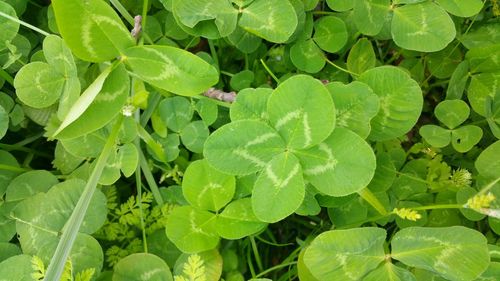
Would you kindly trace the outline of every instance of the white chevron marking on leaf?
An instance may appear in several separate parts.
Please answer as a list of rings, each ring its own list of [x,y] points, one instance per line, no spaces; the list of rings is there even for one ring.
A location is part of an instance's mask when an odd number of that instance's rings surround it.
[[[326,164],[322,165],[318,165],[311,168],[305,170],[304,173],[308,175],[316,175],[324,173],[328,171],[329,170],[333,170],[337,164],[337,160],[334,157],[332,150],[324,143],[322,143],[318,146],[319,150],[320,150],[326,153],[328,159],[327,160]]]

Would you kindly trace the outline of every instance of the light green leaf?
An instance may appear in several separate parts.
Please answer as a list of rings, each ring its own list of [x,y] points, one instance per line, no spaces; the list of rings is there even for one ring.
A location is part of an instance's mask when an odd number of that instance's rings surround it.
[[[44,56],[48,64],[54,68],[54,70],[58,72],[65,77],[77,77],[77,70],[71,50],[67,46],[65,42],[59,37],[54,35],[49,35],[44,39],[43,44],[43,50]]]
[[[235,177],[220,172],[208,164],[207,159],[191,162],[184,173],[182,185],[183,194],[187,201],[194,207],[203,210],[218,211],[231,201],[234,195],[236,182]]]
[[[272,93],[272,89],[264,88],[260,88],[254,89],[248,88],[239,92],[236,97],[235,102],[231,105],[230,110],[230,117],[232,121],[235,121],[245,119],[252,119],[264,121],[267,120],[267,104],[268,100]]]
[[[208,128],[202,120],[198,120],[190,123],[181,130],[180,135],[181,140],[185,147],[191,151],[197,153],[202,153],[203,151],[204,144],[210,133]]]
[[[240,91],[246,88],[250,87],[255,77],[253,71],[249,70],[244,70],[235,74],[231,77],[230,81],[230,85],[232,89],[236,91]]]
[[[336,126],[341,127],[348,128],[359,135],[363,138],[367,138],[370,133],[371,128],[370,123],[371,119],[375,117],[379,110],[379,97],[375,94],[369,86],[361,82],[355,81],[346,85],[338,82],[331,83],[326,86],[332,96],[336,109]]]
[[[217,119],[218,113],[218,107],[216,103],[212,100],[210,99],[200,99],[195,105],[195,109],[198,114],[205,123],[206,126],[212,125]]]
[[[450,129],[454,129],[465,121],[469,117],[470,111],[468,104],[461,100],[446,100],[439,103],[436,107],[434,111],[436,118],[443,123]]]
[[[446,146],[450,143],[451,139],[451,131],[443,128],[439,126],[430,124],[431,125],[426,125],[422,126],[419,130],[420,135],[432,146],[437,148],[441,148]]]
[[[244,175],[253,173],[262,170],[272,158],[285,150],[285,144],[283,140],[274,129],[262,121],[252,120],[240,120],[224,125],[210,135],[205,143],[204,152],[205,157],[211,165],[225,173],[236,175]]]
[[[197,56],[193,54],[178,48],[166,46],[139,46],[127,49],[124,53],[126,57],[126,62],[139,77],[152,85],[174,93],[185,96],[191,96],[199,94],[206,90],[217,82],[219,77],[217,71],[214,67]]]
[[[443,79],[450,78],[456,68],[463,58],[463,55],[460,49],[453,46],[450,43],[447,47],[440,51],[431,53],[426,56],[426,61],[428,69],[432,75],[439,79]]]
[[[252,195],[252,206],[255,214],[258,219],[264,222],[273,223],[281,220],[290,215],[300,207],[305,195],[305,186],[302,174],[302,169],[296,156],[290,153],[284,152],[274,157],[266,166],[257,179],[255,183]]]
[[[480,0],[469,0],[465,1],[455,0],[436,0],[436,2],[448,12],[454,15],[461,17],[470,17],[475,15],[479,13],[483,6],[483,2]]]
[[[68,174],[75,170],[84,160],[85,158],[72,155],[66,150],[60,141],[57,142],[54,154],[54,158],[53,163],[54,167],[58,169],[63,174]]]
[[[348,70],[354,73],[360,74],[374,67],[375,67],[376,61],[375,53],[372,46],[371,42],[365,38],[360,38],[352,47],[349,53],[347,60],[347,66]]]
[[[77,157],[84,158],[97,158],[104,147],[106,139],[106,134],[104,129],[75,138],[69,139],[65,139],[60,141],[64,148],[71,154]]]
[[[4,137],[8,129],[9,125],[9,115],[2,105],[0,105],[0,140]]]
[[[10,42],[17,35],[19,28],[19,23],[13,21],[4,17],[0,17],[0,30],[3,30],[0,34],[0,51],[8,47],[7,46],[6,42]],[[16,12],[12,6],[1,0],[0,5],[0,12],[1,12],[15,18],[17,18]]]
[[[110,122],[116,115],[120,114],[122,107],[126,102],[128,97],[130,84],[128,75],[123,65],[118,65],[107,77],[99,91],[86,109],[76,119],[65,127],[62,127],[66,120],[70,120],[70,116],[78,116],[71,113],[75,112],[79,113],[83,103],[87,103],[91,92],[98,91],[91,86],[84,92],[73,106],[61,125],[58,130],[60,132],[57,136],[59,139],[74,138],[94,131],[101,128]],[[89,92],[89,96],[85,95]]]
[[[34,271],[32,267],[32,257],[29,255],[24,254],[20,255],[16,255],[5,260],[0,263],[0,280],[5,281],[30,281],[35,280],[30,276]]]
[[[234,8],[229,0],[195,0],[193,1],[173,0],[173,11],[180,22],[182,24],[192,29],[197,33],[197,29],[196,28],[198,24],[208,24],[215,25],[221,37],[226,37],[234,31],[236,27],[238,15],[238,11]]]
[[[391,31],[394,42],[399,46],[406,49],[424,52],[435,52],[443,49],[455,38],[456,32],[454,23],[448,14],[439,6],[431,2],[424,2],[422,3],[405,5],[394,9],[394,15],[392,21],[392,29]]]
[[[488,267],[490,260],[486,238],[480,233],[472,229],[461,226],[452,226],[454,227],[438,228],[411,227],[400,230],[391,241],[392,249],[391,257],[398,260],[407,265],[432,271],[449,280],[472,280],[478,277]]]
[[[8,186],[6,192],[6,196],[5,200],[9,202],[15,201],[19,201],[34,195],[41,192],[47,192],[51,187],[55,185],[59,182],[56,176],[49,172],[45,170],[32,170],[34,171],[29,171],[22,174],[13,179]]]
[[[4,242],[0,242],[0,262],[1,262],[13,256],[21,254],[21,250],[16,244]],[[0,276],[4,276],[2,275],[0,275]],[[1,269],[1,265],[0,267]]]
[[[392,139],[400,136],[408,132],[416,123],[420,115],[422,109],[423,101],[421,90],[417,82],[410,78],[408,74],[401,69],[391,66],[382,66],[367,71],[359,77],[359,81],[363,82],[369,85],[380,98],[380,110],[378,114],[371,122],[372,130],[368,139],[379,141]]]
[[[482,129],[480,127],[473,125],[467,125],[456,129],[452,130],[451,135],[451,142],[453,147],[459,152],[463,153],[468,151],[482,139],[483,133]]]
[[[316,73],[320,71],[325,66],[326,62],[324,55],[320,48],[316,45],[312,39],[306,40],[300,40],[293,45],[290,50],[290,58],[293,64],[299,69],[309,73]]]
[[[500,69],[500,60],[497,59],[500,54],[500,41],[499,44],[476,47],[470,48],[465,57],[467,62],[469,63],[470,67],[470,73],[487,72],[498,72]]]
[[[389,13],[390,9],[390,0],[353,0],[354,4],[354,10],[353,15],[354,23],[357,28],[362,34],[369,35],[376,35],[381,31],[384,24],[386,18]]]
[[[54,70],[54,68],[47,64],[42,62],[33,62],[22,67],[15,77],[14,84],[18,98],[27,105],[36,108],[45,108],[55,103],[64,91],[64,86],[66,79],[63,75]]]
[[[385,258],[384,248],[383,246],[386,236],[385,230],[379,228],[367,227],[365,228],[355,228],[347,230],[335,230],[324,232],[315,238],[308,248],[305,250],[304,259],[304,263],[313,275],[320,281],[333,281],[356,280],[360,279],[367,273],[378,266]]]
[[[408,270],[395,265],[390,262],[383,263],[384,264],[368,274],[367,276],[363,278],[363,281],[388,281],[386,280],[395,281],[416,281],[415,276]]]
[[[335,11],[344,12],[342,11],[347,11],[353,8],[354,6],[354,1],[352,0],[326,0],[327,4],[329,8]]]
[[[297,16],[293,6],[288,0],[276,1],[271,2],[267,0],[255,0],[247,7],[242,9],[241,15],[238,25],[247,31],[274,43],[282,43],[288,40],[295,30],[298,23]]]
[[[347,42],[348,36],[347,28],[343,20],[337,17],[333,16],[326,16],[322,17],[315,22],[314,28],[315,32],[313,38],[316,43],[321,49],[330,53],[334,53],[337,52],[343,48]]]
[[[373,177],[376,166],[376,160],[372,149],[361,137],[349,130],[344,128],[336,128],[331,135],[322,143],[305,151],[294,151],[294,153],[299,159],[302,166],[305,178],[320,191],[325,194],[333,196],[345,196],[356,192],[366,187]]]
[[[389,189],[396,177],[396,169],[394,163],[393,163],[389,153],[383,152],[385,153],[377,153],[376,158],[376,167],[375,174],[368,186],[370,190],[375,192],[380,191],[385,191]]]
[[[490,23],[485,23],[480,25],[476,28],[472,29],[466,34],[463,35],[459,38],[463,45],[468,49],[478,47],[485,47],[493,45],[498,45],[500,42],[500,34],[497,29],[500,27],[500,23],[493,21]]]
[[[152,254],[144,253],[135,253],[137,254],[132,254],[120,260],[114,267],[112,281],[143,281],[147,280],[164,281],[174,281],[169,266],[160,258]]]
[[[194,112],[193,108],[190,103],[186,98],[177,96],[164,99],[159,105],[158,108],[159,114],[163,121],[167,126],[171,130],[175,132],[180,132],[191,121]]]
[[[218,249],[211,250],[192,254],[184,253],[178,257],[175,263],[174,269],[173,271],[177,281],[198,281],[198,279],[209,281],[214,280],[221,280],[223,265],[226,262],[220,254]],[[181,278],[181,276],[188,278],[177,280],[177,278]]]
[[[19,174],[20,174],[20,172],[11,170],[4,169],[0,169],[0,196],[3,196],[11,180]],[[15,168],[19,168],[20,166],[14,156],[8,152],[3,150],[0,150],[0,165],[10,166]]]
[[[269,99],[267,107],[270,122],[287,143],[287,147],[298,149],[308,148],[320,143],[328,137],[333,130],[335,125],[335,109],[333,101],[327,89],[320,81],[305,75],[297,75],[288,79],[277,87]]]
[[[231,202],[217,217],[216,226],[218,235],[225,239],[240,239],[258,232],[265,228],[267,224],[260,221],[255,215],[252,206],[252,202],[250,198],[244,198]]]
[[[186,253],[195,253],[213,249],[216,247],[220,239],[216,231],[215,222],[216,216],[208,211],[197,210],[190,206],[183,206],[175,209],[171,212],[167,220],[166,231],[167,236],[180,250]]]
[[[461,99],[467,83],[469,74],[469,65],[468,61],[462,61],[455,69],[450,79],[446,93],[446,99],[449,100],[457,99]]]
[[[121,170],[125,177],[129,177],[135,172],[139,162],[139,156],[136,146],[131,143],[127,143],[125,144],[119,148],[117,161],[119,164]]]
[[[238,26],[234,32],[230,34],[227,38],[231,44],[233,44],[236,48],[242,52],[247,54],[252,53],[258,49],[261,44],[262,40],[261,38],[249,32]]]
[[[471,106],[473,110],[482,116],[486,116],[486,97],[490,96],[493,100],[496,95],[500,95],[500,87],[498,87],[500,80],[500,71],[495,73],[482,73],[476,74],[471,76],[471,81],[467,93],[468,98]]]
[[[76,56],[83,60],[94,62],[101,62],[113,59],[121,55],[124,50],[135,45],[135,41],[117,14],[105,1],[99,0],[77,0],[73,1],[59,0],[54,0],[52,3],[58,28],[65,41]]]

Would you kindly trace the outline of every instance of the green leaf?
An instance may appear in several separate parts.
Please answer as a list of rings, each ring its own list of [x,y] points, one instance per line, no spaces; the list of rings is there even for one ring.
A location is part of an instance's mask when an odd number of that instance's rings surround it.
[[[452,226],[454,227],[438,228],[410,227],[400,230],[391,241],[392,249],[391,257],[398,260],[407,265],[432,271],[447,279],[454,280],[473,280],[479,276],[488,267],[490,260],[486,238],[480,233],[472,229],[461,226]]]
[[[305,75],[297,75],[288,79],[277,87],[269,99],[267,107],[270,122],[287,143],[287,147],[298,149],[308,148],[320,143],[328,137],[335,127],[335,109],[333,101],[327,89],[320,81]]]
[[[15,170],[17,169],[9,170],[11,169],[9,169],[0,169],[0,196],[3,196],[11,180],[19,174],[21,173]],[[0,165],[8,167],[18,168],[20,167],[15,157],[11,155],[8,151],[0,150]]]
[[[461,17],[470,17],[475,15],[479,13],[483,6],[483,2],[480,0],[469,0],[465,1],[455,0],[437,0],[436,2],[448,12],[454,15]]]
[[[66,79],[63,75],[54,70],[54,68],[47,64],[42,62],[35,62],[28,64],[21,68],[15,77],[14,84],[18,98],[27,105],[36,108],[45,108],[55,103],[64,91],[64,86]]]
[[[0,262],[2,262],[7,259],[13,256],[21,254],[21,249],[15,244],[4,242],[0,242]],[[0,267],[1,269],[1,265]]]
[[[169,266],[162,259],[155,255],[146,253],[135,253],[137,254],[132,254],[122,259],[114,266],[113,275],[113,281],[139,281],[144,280],[167,281],[174,281]]]
[[[119,148],[118,155],[117,163],[119,163],[120,168],[123,173],[125,177],[129,177],[135,172],[137,167],[139,163],[139,154],[136,147],[131,143],[126,143]]]
[[[267,120],[267,104],[268,100],[272,93],[272,89],[264,88],[260,88],[254,89],[248,88],[239,92],[236,97],[235,102],[231,105],[230,110],[230,117],[233,122],[238,120],[247,119],[252,119],[264,121]]]
[[[400,136],[408,132],[416,123],[421,113],[423,102],[422,92],[417,82],[410,78],[408,74],[401,69],[391,66],[382,66],[367,71],[359,77],[359,81],[363,82],[370,86],[380,99],[380,110],[376,117],[371,120],[372,130],[368,139],[379,141],[392,139]]]
[[[212,125],[217,119],[218,113],[218,107],[216,103],[213,100],[209,99],[200,99],[195,105],[195,109],[198,114],[204,122],[205,122],[206,126]]]
[[[247,54],[252,53],[258,49],[261,44],[262,40],[261,38],[249,32],[238,26],[234,32],[227,37],[230,43],[234,45],[240,51]]]
[[[314,28],[315,32],[313,38],[316,43],[321,49],[330,53],[334,53],[337,52],[343,48],[347,42],[348,36],[347,28],[343,20],[337,17],[333,16],[326,16],[322,17],[315,22]]]
[[[486,99],[489,95],[493,100],[496,95],[500,95],[500,87],[496,86],[500,83],[500,71],[495,73],[482,73],[476,74],[471,76],[471,81],[467,92],[467,96],[469,100],[471,106],[473,110],[482,116],[486,116]]]
[[[185,126],[180,133],[180,137],[185,147],[191,151],[197,153],[202,153],[203,151],[204,144],[209,135],[209,130],[203,121],[199,120],[187,124],[186,128]]]
[[[47,192],[51,187],[55,185],[59,182],[56,176],[49,172],[45,170],[33,170],[22,174],[13,179],[7,187],[5,200],[9,202],[16,201],[20,201],[24,199],[34,195],[40,192]]]
[[[187,279],[181,279],[178,281],[196,281],[200,279],[209,281],[212,280],[221,280],[221,278],[223,267],[223,262],[226,262],[216,248],[212,250],[206,251],[195,254],[191,254],[183,253],[176,261],[174,268],[175,279],[184,277]]]
[[[454,23],[448,14],[439,6],[431,2],[424,2],[422,3],[406,5],[395,8],[391,26],[391,31],[394,42],[400,47],[405,49],[426,52],[435,52],[443,49],[455,38],[456,32]]]
[[[466,121],[469,116],[470,112],[468,105],[464,101],[460,100],[446,100],[439,103],[436,107],[434,111],[436,118],[443,123],[450,129],[454,129],[461,124]]]
[[[48,64],[54,68],[58,72],[62,75],[66,77],[77,77],[77,69],[71,50],[67,46],[65,42],[59,37],[54,35],[49,35],[44,39],[43,44],[43,50],[44,56]]]
[[[30,281],[35,280],[30,276],[34,271],[32,267],[32,257],[29,255],[24,254],[20,255],[16,255],[5,260],[0,263],[0,276],[2,276],[2,280],[15,281]]]
[[[244,70],[242,71],[237,73],[233,76],[231,77],[230,81],[230,85],[232,89],[236,91],[240,91],[246,88],[250,87],[255,77],[253,71],[249,70]]]
[[[463,55],[460,49],[455,47],[449,44],[447,47],[440,51],[431,53],[426,56],[426,60],[428,69],[432,75],[440,79],[450,78],[456,68],[463,58]]]
[[[64,148],[71,154],[77,157],[84,158],[94,158],[98,157],[103,148],[105,144],[106,138],[106,134],[104,129],[92,133],[75,138],[69,139],[65,139],[60,141]]]
[[[320,71],[325,66],[326,62],[323,52],[321,50],[312,39],[304,40],[300,40],[293,45],[290,50],[290,58],[293,64],[299,69],[309,73],[316,73]]]
[[[452,130],[451,134],[451,138],[452,146],[459,152],[463,153],[468,151],[482,139],[483,133],[482,129],[480,127],[473,125],[467,125],[456,129]]]
[[[304,259],[304,263],[310,271],[319,281],[354,280],[360,279],[367,273],[378,266],[385,258],[384,248],[383,246],[386,236],[385,230],[379,228],[368,227],[364,228],[355,228],[347,230],[335,230],[324,232],[315,238],[308,248],[305,250]]]
[[[430,124],[432,125],[426,125],[422,126],[419,130],[420,135],[432,146],[437,148],[441,148],[446,146],[450,143],[451,139],[451,131],[443,128],[439,126]]]
[[[19,23],[6,18],[2,16],[0,19],[0,28],[2,31],[0,34],[0,51],[7,48],[7,43],[11,41],[17,35],[19,28]],[[1,0],[0,5],[0,12],[1,12],[17,19],[16,12],[12,6]]]
[[[498,72],[500,69],[500,62],[495,58],[496,54],[500,53],[500,41],[499,44],[476,47],[470,48],[465,57],[470,66],[470,73],[485,72]]]
[[[190,163],[184,174],[182,185],[183,194],[186,199],[193,207],[204,210],[218,211],[231,201],[234,195],[236,182],[235,177],[222,173],[210,166],[206,160],[199,160]]]
[[[113,59],[121,55],[124,50],[135,45],[135,41],[119,17],[115,12],[105,1],[99,0],[77,0],[73,1],[55,0],[52,3],[58,28],[62,36],[74,54],[78,57],[83,60],[94,62],[101,62]]]
[[[347,11],[353,8],[354,6],[354,1],[350,0],[326,0],[327,4],[329,8],[335,11],[344,12],[342,11]]]
[[[190,102],[185,98],[176,96],[164,99],[159,105],[158,108],[159,114],[163,121],[167,126],[171,130],[175,132],[179,132],[186,126],[190,123],[193,116],[193,108]]]
[[[166,46],[138,46],[125,50],[126,62],[139,77],[152,85],[179,95],[187,96],[191,96],[199,94],[206,90],[217,82],[219,77],[217,71],[214,67],[197,56],[193,54],[178,48]]]
[[[348,70],[354,73],[360,74],[370,69],[375,67],[376,63],[376,59],[374,50],[370,41],[365,38],[360,38],[352,47],[349,52],[347,59],[347,66]]]
[[[285,144],[283,140],[274,129],[262,121],[252,120],[241,120],[226,124],[210,135],[205,143],[204,152],[205,157],[211,165],[225,173],[236,175],[244,175],[253,173],[262,170],[272,158],[285,150]]]
[[[9,125],[9,115],[2,105],[0,105],[0,140],[4,137],[8,129]]]
[[[482,24],[476,28],[472,29],[466,34],[463,35],[459,38],[463,45],[468,49],[478,47],[487,47],[493,45],[498,45],[500,42],[500,35],[498,32],[498,28],[500,27],[500,23],[493,21],[490,23],[486,23]]]
[[[299,159],[302,166],[305,178],[308,181],[324,194],[334,196],[345,196],[356,192],[366,187],[373,177],[376,166],[376,160],[372,149],[361,137],[347,129],[343,128],[336,128],[329,138],[320,144],[307,150],[293,152]]]
[[[248,6],[242,9],[240,18],[238,23],[240,27],[251,33],[263,38],[268,41],[276,43],[282,43],[288,40],[295,30],[298,23],[297,16],[293,6],[288,0],[276,1],[271,2],[266,0],[255,0]]]
[[[461,99],[467,83],[469,76],[469,65],[468,61],[461,61],[455,69],[450,79],[446,93],[446,99],[452,100],[455,99]]]
[[[363,138],[367,138],[371,130],[370,122],[377,114],[379,110],[379,97],[375,94],[369,86],[361,82],[355,81],[346,85],[339,82],[334,82],[327,85],[327,88],[332,96],[336,109],[336,126],[341,127],[348,128],[359,135]]]
[[[238,15],[238,11],[234,8],[229,0],[196,0],[192,1],[174,0],[173,3],[173,11],[180,22],[182,24],[194,30],[195,33],[198,33],[197,26],[199,29],[199,24],[206,24],[215,25],[221,37],[226,37],[234,31],[236,27]]]
[[[368,274],[367,276],[363,278],[363,281],[383,281],[387,280],[396,281],[416,281],[415,276],[408,270],[401,267],[395,265],[390,262],[383,263],[384,264]]]
[[[353,0],[354,4],[354,10],[353,15],[354,23],[358,30],[363,34],[372,36],[377,34],[381,31],[384,24],[385,20],[389,13],[391,4],[389,0]]]
[[[216,226],[218,235],[225,239],[240,239],[258,232],[265,228],[267,224],[260,221],[255,215],[252,206],[252,202],[250,198],[244,198],[231,202],[217,217]]]
[[[305,186],[302,174],[302,169],[296,156],[290,153],[284,152],[274,157],[266,166],[257,179],[255,183],[252,195],[252,206],[255,214],[258,219],[264,222],[273,223],[281,220],[290,215],[298,209],[303,201],[305,194]]]
[[[195,253],[213,249],[216,247],[220,239],[216,231],[215,222],[216,216],[208,211],[197,210],[190,206],[182,206],[173,210],[168,217],[166,228],[166,233],[168,238],[182,251],[186,253]]]
[[[58,130],[60,134],[55,133],[59,139],[73,138],[78,137],[97,130],[103,127],[111,121],[116,116],[120,113],[123,106],[126,102],[128,97],[130,84],[128,75],[123,65],[118,65],[106,78],[101,88],[98,89],[91,86],[84,92],[73,106],[61,125]],[[63,128],[63,124],[67,124],[66,120],[70,120],[70,116],[77,116],[78,114],[73,115],[72,112],[79,113],[83,108],[82,104],[87,102],[91,99],[85,93],[93,94],[94,91],[99,91],[86,109],[72,122]]]

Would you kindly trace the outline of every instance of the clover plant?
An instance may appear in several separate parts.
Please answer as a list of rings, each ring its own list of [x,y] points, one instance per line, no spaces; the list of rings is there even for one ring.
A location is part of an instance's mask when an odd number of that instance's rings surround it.
[[[500,1],[494,0],[140,0],[54,0],[50,1],[0,0],[0,217],[0,280],[89,281],[153,280],[176,281],[304,280],[309,281],[356,280],[370,281],[381,280],[421,281],[432,280],[499,280],[500,269]]]

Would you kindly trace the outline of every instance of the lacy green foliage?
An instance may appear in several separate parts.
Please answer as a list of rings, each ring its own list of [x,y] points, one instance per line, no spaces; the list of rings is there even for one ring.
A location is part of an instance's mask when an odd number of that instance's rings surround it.
[[[96,237],[106,243],[107,247],[105,251],[107,266],[112,267],[118,263],[121,259],[131,254],[140,252],[143,250],[141,212],[147,235],[154,233],[156,231],[165,227],[167,220],[167,216],[171,211],[173,206],[166,204],[161,207],[152,205],[153,197],[152,193],[143,193],[141,197],[131,195],[124,203],[119,204],[116,187],[113,186],[103,189],[108,200],[107,205],[109,211],[107,220],[103,226],[96,235]]]
[[[94,279],[95,273],[95,269],[93,268],[83,270],[77,273],[73,273],[73,267],[72,263],[69,258],[65,265],[60,281],[90,281]],[[44,263],[39,257],[33,256],[31,260],[31,265],[33,272],[30,277],[35,280],[42,280],[45,278],[46,270]]]
[[[190,255],[186,263],[184,263],[183,268],[182,275],[178,275],[174,276],[174,281],[206,281],[205,268],[204,263],[200,256],[196,254]]]

